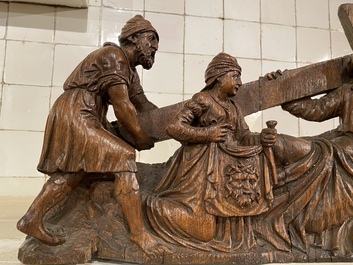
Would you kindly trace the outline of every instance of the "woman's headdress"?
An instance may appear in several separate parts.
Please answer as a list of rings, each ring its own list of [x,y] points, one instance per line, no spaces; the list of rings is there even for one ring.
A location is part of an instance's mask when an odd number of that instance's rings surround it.
[[[224,53],[219,53],[219,54],[215,56],[209,64],[205,72],[205,79],[206,85],[203,90],[206,90],[212,87],[217,78],[229,72],[233,71],[237,71],[241,74],[241,68],[236,59],[236,58],[228,54]]]

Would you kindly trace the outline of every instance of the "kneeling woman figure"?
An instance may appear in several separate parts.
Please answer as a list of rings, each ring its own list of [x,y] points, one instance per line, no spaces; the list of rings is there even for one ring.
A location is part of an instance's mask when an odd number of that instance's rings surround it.
[[[209,242],[214,239],[216,232],[216,216],[228,216],[232,214],[226,208],[236,207],[240,211],[246,211],[255,200],[259,206],[257,211],[264,211],[267,206],[259,201],[259,182],[250,177],[238,179],[233,184],[237,186],[237,193],[242,193],[236,196],[234,207],[225,205],[222,210],[222,203],[218,202],[220,207],[210,201],[217,197],[217,181],[224,172],[224,167],[220,166],[223,159],[222,152],[233,159],[230,149],[255,155],[261,153],[260,135],[251,133],[237,104],[232,100],[241,86],[241,68],[234,57],[224,53],[220,53],[211,60],[205,73],[206,86],[189,100],[167,128],[167,133],[173,138],[181,142],[183,146],[176,151],[171,160],[171,165],[166,175],[155,189],[153,194],[147,197],[147,212],[150,223],[158,235],[168,242],[205,250],[210,249]],[[275,141],[276,133],[274,129],[268,134],[272,145]],[[242,146],[247,146],[247,148],[237,148]],[[229,146],[226,151],[224,146]]]

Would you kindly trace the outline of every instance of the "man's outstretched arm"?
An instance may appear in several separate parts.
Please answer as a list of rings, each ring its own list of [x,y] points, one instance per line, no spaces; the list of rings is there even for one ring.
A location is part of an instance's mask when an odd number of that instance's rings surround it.
[[[110,87],[108,90],[108,94],[114,110],[115,115],[119,122],[124,128],[133,138],[137,149],[140,150],[151,149],[154,145],[152,138],[145,133],[141,128],[138,122],[137,116],[137,112],[134,106],[129,99],[127,86],[124,84],[120,84]]]

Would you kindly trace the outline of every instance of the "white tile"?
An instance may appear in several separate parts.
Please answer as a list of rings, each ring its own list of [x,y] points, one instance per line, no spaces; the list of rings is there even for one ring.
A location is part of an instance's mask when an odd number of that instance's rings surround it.
[[[23,214],[29,207],[33,200],[34,200],[35,196],[20,196],[16,197],[12,196],[4,196],[0,198],[0,207],[2,210],[0,214],[0,226],[4,228],[10,224],[5,224],[12,221],[11,230],[13,231],[4,231],[0,228],[0,235],[4,235],[4,237],[0,236],[1,240],[12,239],[24,239],[24,234],[16,229],[16,222]],[[16,207],[12,206],[16,205]]]
[[[260,20],[260,0],[224,0],[224,13],[225,11],[224,17],[227,19],[232,19],[248,21],[252,21],[259,22]]]
[[[145,93],[147,97],[147,98],[157,106],[160,108],[178,103],[183,101],[183,96],[182,94],[164,93],[159,93],[147,92]]]
[[[41,132],[8,131],[4,130],[0,132],[0,177],[16,177],[14,176],[31,177],[42,176],[44,175],[36,170],[37,166],[40,156],[42,146],[43,138],[43,133]]]
[[[47,86],[51,84],[53,59],[53,44],[49,44],[33,42],[7,41],[7,43],[4,78],[5,82],[10,83],[17,84],[40,85]]]
[[[295,61],[296,57],[295,31],[295,27],[277,25],[267,24],[262,24],[262,57],[265,59],[277,60],[282,61]]]
[[[316,122],[308,121],[301,119],[299,119],[300,132],[300,136],[315,136],[325,132],[331,130],[335,128],[335,123],[333,119],[328,120],[323,122]]]
[[[352,53],[352,50],[345,35],[342,31],[331,31],[331,35],[332,51],[332,57],[334,58],[350,54]]]
[[[297,51],[298,61],[303,62],[312,62],[310,63],[316,62],[323,61],[327,60],[331,58],[330,43],[330,33],[328,30],[308,28],[301,28],[297,27]]]
[[[183,101],[186,101],[192,98],[194,94],[189,94],[185,93],[184,96]]]
[[[337,117],[333,119],[334,124],[334,128],[337,128],[340,124],[339,117]]]
[[[259,60],[247,59],[237,58],[238,62],[242,69],[241,78],[243,83],[245,83],[257,80],[261,75],[261,61]]]
[[[276,120],[278,123],[276,127],[277,131],[277,133],[281,134],[285,134],[295,136],[299,136],[299,126],[298,128],[299,123],[298,118],[285,111],[279,106],[277,106],[263,111],[263,128],[266,128],[266,121],[272,120]]]
[[[184,44],[184,17],[179,15],[167,14],[156,13],[146,12],[145,18],[151,22],[154,26],[158,33],[160,38],[159,45],[159,51],[165,52],[182,53]]]
[[[115,116],[114,111],[112,105],[110,105],[108,106],[107,119],[109,122],[116,121],[117,119]]]
[[[0,222],[0,230],[1,228],[0,237],[0,264],[13,265],[18,265],[22,264],[17,259],[19,245],[20,247],[25,238],[25,234],[22,233],[18,231],[16,231],[16,221],[17,222],[19,218],[17,220],[5,221]],[[13,231],[15,231],[19,235],[17,239],[7,239],[8,236],[14,234]],[[14,205],[11,200],[10,206]],[[1,190],[0,193],[1,195]]]
[[[338,9],[341,4],[348,3],[352,3],[353,5],[353,0],[329,0],[329,4],[330,20],[330,25],[331,29],[334,29],[343,30],[343,29],[338,16]]]
[[[51,1],[43,0],[19,0],[21,1],[13,0],[9,0],[11,1],[5,0],[0,0],[0,1],[15,2],[20,2],[30,4],[40,5],[61,6],[68,6],[74,8],[83,8],[87,7],[88,3],[88,0],[55,0],[57,1],[49,0]]]
[[[231,20],[225,20],[224,25],[224,51],[236,57],[255,58],[260,58],[260,23],[247,22]]]
[[[263,128],[262,123],[262,111],[261,111],[245,116],[245,120],[248,125],[251,132],[261,132],[262,128]]]
[[[185,21],[185,53],[198,54],[211,55],[215,55],[222,51],[223,31],[223,21],[220,19],[207,18],[186,16]]]
[[[8,18],[8,11],[7,13],[8,8],[8,4],[4,3],[0,3],[0,39],[3,39],[5,37],[6,29]]]
[[[286,25],[295,26],[295,0],[283,0],[279,1],[275,0],[262,0],[261,3],[261,21],[265,23],[270,23]]]
[[[54,86],[51,88],[50,101],[50,108],[52,107],[58,97],[64,92],[63,87],[64,86]]]
[[[329,28],[328,2],[328,0],[309,0],[311,1],[303,0],[296,0],[297,23],[297,26],[307,27],[311,27],[327,29]]]
[[[221,0],[194,0],[192,1],[185,1],[185,12],[187,15],[191,15],[207,17],[213,17],[218,18],[223,17],[223,1]]]
[[[22,233],[16,229],[16,224],[19,218],[9,220],[8,219],[2,220],[0,218],[0,261],[7,261],[11,264],[9,261],[16,261],[18,251],[18,247],[22,244],[26,236],[26,235]],[[13,206],[13,200],[11,200],[10,205]],[[4,206],[0,209],[5,210],[7,209]],[[0,195],[2,195],[1,188],[0,189]],[[10,196],[5,196],[8,197]]]
[[[166,162],[174,153],[180,146],[180,143],[173,139],[169,139],[171,140],[168,140],[156,143],[154,147],[150,150],[146,150],[139,152],[139,162],[150,163],[159,163]]]
[[[157,52],[155,60],[155,64],[153,65],[152,69],[148,70],[143,70],[142,81],[143,79],[143,87],[145,92],[156,92],[169,93],[182,94],[183,88],[183,54],[173,54]]]
[[[109,42],[119,43],[118,38],[120,34],[122,28],[128,20],[138,14],[142,15],[142,13],[141,12],[133,11],[124,11],[107,8],[102,9],[102,17],[101,24],[102,22],[101,40],[101,44],[102,46],[104,42],[110,41]]]
[[[0,196],[34,196],[38,194],[42,188],[45,182],[44,181],[44,177],[33,177],[29,178],[23,177],[4,177],[6,178],[0,177],[0,182],[1,180],[2,185],[0,185]]]
[[[21,40],[26,41],[53,42],[54,32],[54,7],[39,5],[20,4],[12,3],[11,5],[10,3],[8,24],[7,39]]]
[[[53,86],[62,86],[67,78],[70,74],[76,67],[88,54],[97,49],[98,48],[92,47],[79,46],[63,45],[56,45],[55,52],[54,70],[53,77]]]
[[[108,7],[112,7],[116,9],[137,10],[143,10],[144,6],[144,1],[142,0],[103,0],[103,5]]]
[[[102,0],[89,0],[89,6],[101,6],[102,4]]]
[[[297,68],[308,66],[310,63],[308,63],[298,62],[297,64]]]
[[[0,129],[21,130],[25,130],[44,131],[46,120],[49,109],[49,105],[50,87],[27,86],[9,85],[4,85],[3,87],[2,104],[0,120]]]
[[[6,43],[5,40],[0,40],[0,79],[2,82],[3,78],[4,65],[5,57],[5,47]]]
[[[56,18],[55,35],[55,42],[58,43],[73,44],[98,46],[99,29],[100,25],[99,20],[99,7],[90,7],[87,9],[59,8],[57,8]]]
[[[20,216],[20,214],[17,219],[5,222],[1,222],[0,225],[1,232],[0,235],[0,264],[13,265],[21,265],[22,263],[17,259],[19,246],[23,243],[26,235],[20,232],[16,228],[16,223]],[[9,202],[10,207],[15,207],[18,206],[14,204],[14,199],[15,197],[11,197],[10,204]],[[16,239],[8,239],[8,235],[12,235],[16,233],[17,234]],[[4,236],[1,235],[4,234]]]
[[[153,11],[167,13],[184,14],[184,0],[162,0],[164,1],[156,0],[145,0],[145,10],[148,11]]]
[[[205,79],[204,74],[206,70],[208,65],[211,61],[214,56],[200,55],[185,55],[185,71],[184,92],[188,94],[194,94],[200,91],[205,85]]]

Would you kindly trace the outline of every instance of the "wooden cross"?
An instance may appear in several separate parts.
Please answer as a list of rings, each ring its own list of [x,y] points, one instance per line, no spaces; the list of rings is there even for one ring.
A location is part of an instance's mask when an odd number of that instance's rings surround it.
[[[261,77],[257,80],[242,85],[234,99],[241,108],[245,116],[266,109],[297,99],[324,93],[339,87],[345,83],[352,81],[353,77],[353,54],[322,62],[291,70],[285,70],[281,76],[274,80],[267,80],[267,78]],[[171,117],[175,116],[185,103],[184,101],[176,104],[148,112],[139,114],[139,119],[142,129],[150,135],[157,141],[161,141],[171,138],[166,134],[165,129],[169,122]],[[353,49],[353,4],[342,4],[339,8],[338,15],[351,48]]]

